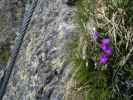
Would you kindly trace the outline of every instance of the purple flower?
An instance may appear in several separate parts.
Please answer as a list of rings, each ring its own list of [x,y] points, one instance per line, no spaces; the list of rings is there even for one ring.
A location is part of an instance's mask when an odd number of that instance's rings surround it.
[[[102,38],[102,42],[101,40],[102,44],[107,45],[109,45],[110,41],[110,39],[108,38],[104,38],[103,40]]]
[[[95,31],[96,32],[92,32],[92,38],[96,41],[98,38],[99,33]]]
[[[100,64],[107,64],[109,58],[105,55],[101,55],[99,61]]]
[[[105,49],[105,53],[109,56],[111,56],[113,52],[114,51],[110,48],[109,47],[106,51]]]
[[[104,51],[106,51],[108,49],[108,45],[102,44],[100,44],[100,49]]]

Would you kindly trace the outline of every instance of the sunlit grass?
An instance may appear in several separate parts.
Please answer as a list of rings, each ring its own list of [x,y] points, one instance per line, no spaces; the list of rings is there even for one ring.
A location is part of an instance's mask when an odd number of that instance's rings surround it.
[[[133,54],[133,39],[132,28],[133,30],[132,23],[132,18],[133,10],[131,5],[133,2],[128,0],[101,0],[97,1],[93,0],[78,0],[76,4],[77,8],[77,11],[74,17],[75,21],[75,22],[78,26],[78,30],[79,30],[76,40],[72,41],[69,43],[69,47],[71,51],[70,56],[70,60],[73,65],[73,78],[77,80],[77,84],[76,87],[78,91],[86,91],[86,100],[132,100],[131,94],[132,95],[133,94],[131,90],[132,89],[127,90],[126,88],[121,88],[125,86],[126,86],[126,82],[133,79],[133,75],[132,74],[133,70],[131,62],[131,57]],[[98,48],[96,43],[93,42],[90,36],[90,31],[88,31],[88,26],[86,25],[92,21],[90,20],[94,20],[95,24],[95,26],[99,32],[106,32],[111,39],[111,47],[113,50],[113,55],[110,59],[107,65],[94,65],[96,64],[94,63],[98,61],[99,53],[100,53],[99,48]],[[123,91],[128,91],[126,92],[124,93]],[[123,80],[120,79],[123,78]]]

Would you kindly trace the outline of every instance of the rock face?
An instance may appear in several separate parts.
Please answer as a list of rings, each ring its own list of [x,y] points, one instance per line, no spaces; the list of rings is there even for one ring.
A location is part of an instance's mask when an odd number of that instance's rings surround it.
[[[24,1],[26,0],[0,0],[0,55],[4,52],[5,54],[5,51],[9,51],[10,47],[12,44],[15,37],[15,34],[17,30],[17,26],[18,26],[20,22],[20,18],[21,18],[24,12],[25,8],[25,3]],[[3,60],[1,57],[1,55],[0,58],[0,63],[1,61],[2,60]]]
[[[66,83],[70,79],[71,67],[65,60],[64,57],[67,56],[67,51],[65,47],[65,43],[70,40],[75,30],[75,26],[73,25],[72,18],[73,12],[75,8],[66,4],[67,0],[39,0],[39,2],[34,14],[26,36],[19,55],[18,59],[8,86],[7,91],[5,95],[3,100],[64,100]]]
[[[24,9],[25,5],[24,0],[10,0],[12,1],[8,0],[0,0],[0,24],[1,22],[0,29],[0,43],[2,42],[6,43],[5,42],[13,37],[11,36],[16,34],[14,32],[17,30],[15,29],[16,27],[19,23],[20,17],[21,17],[23,13],[25,8]]]

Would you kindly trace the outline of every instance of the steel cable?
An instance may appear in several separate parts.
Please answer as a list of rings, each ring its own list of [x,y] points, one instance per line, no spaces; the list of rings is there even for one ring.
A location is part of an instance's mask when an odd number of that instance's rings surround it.
[[[7,68],[4,73],[4,77],[3,75],[1,82],[0,80],[0,100],[2,100],[3,97],[6,91],[6,86],[7,88],[8,82],[9,80],[13,69],[15,65],[16,60],[20,50],[20,48],[23,42],[24,37],[26,33],[26,31],[30,22],[34,11],[37,5],[38,1],[39,0],[33,0],[32,5],[31,3],[31,8],[26,12],[25,12],[23,20],[21,25],[18,31],[19,34],[18,35],[15,40],[15,45],[13,51],[6,67]]]

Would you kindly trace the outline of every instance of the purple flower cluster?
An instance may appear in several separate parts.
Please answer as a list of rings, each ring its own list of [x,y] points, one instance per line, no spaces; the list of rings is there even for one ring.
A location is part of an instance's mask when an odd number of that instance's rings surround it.
[[[112,50],[109,46],[110,40],[109,38],[105,38],[103,39],[102,39],[100,44],[99,45],[100,49],[102,50],[102,54],[100,55],[99,62],[101,64],[107,64],[109,58],[112,54]]]
[[[109,37],[107,38],[102,38],[101,40],[98,32],[94,31],[92,34],[92,36],[93,40],[97,41],[99,44],[99,46],[102,52],[101,53],[99,60],[99,64],[107,64],[108,61],[110,56],[112,55],[112,50],[109,46],[110,42],[110,38]],[[99,41],[100,40],[100,43]]]

